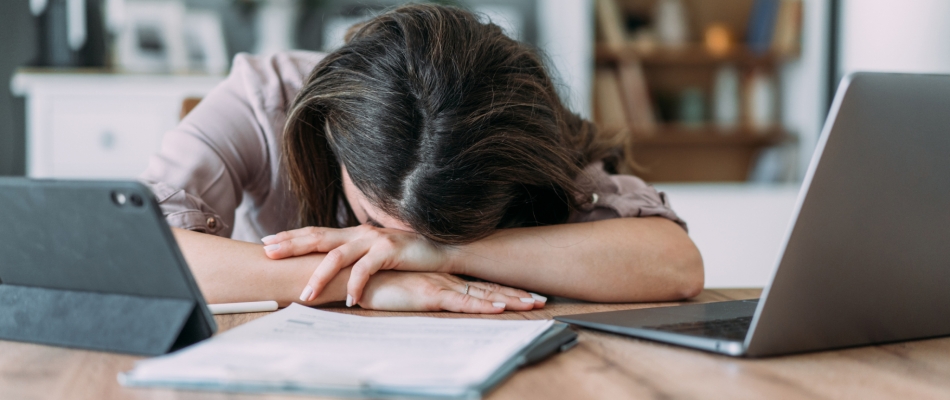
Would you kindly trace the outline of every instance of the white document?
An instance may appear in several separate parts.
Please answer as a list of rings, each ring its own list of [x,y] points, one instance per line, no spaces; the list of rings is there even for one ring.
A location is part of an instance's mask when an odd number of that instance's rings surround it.
[[[487,380],[506,362],[552,326],[553,321],[511,321],[480,319],[409,317],[362,317],[322,311],[294,304],[287,308],[228,331],[207,341],[172,354],[138,362],[132,371],[119,375],[120,383],[131,386],[166,386],[186,388],[241,391],[286,391],[320,393],[395,393],[446,396],[462,396]]]

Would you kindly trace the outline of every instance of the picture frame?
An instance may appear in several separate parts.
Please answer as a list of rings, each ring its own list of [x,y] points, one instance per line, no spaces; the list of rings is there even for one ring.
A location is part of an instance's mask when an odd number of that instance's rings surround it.
[[[116,40],[116,65],[119,69],[132,72],[148,72],[155,73],[183,71],[188,69],[188,52],[182,32],[184,28],[185,10],[183,3],[176,1],[154,0],[127,0],[124,5],[124,19]]]
[[[191,71],[200,72],[216,75],[222,75],[227,73],[229,66],[229,60],[223,30],[221,18],[218,14],[210,11],[188,10],[185,15],[184,39],[188,55],[188,67]]]

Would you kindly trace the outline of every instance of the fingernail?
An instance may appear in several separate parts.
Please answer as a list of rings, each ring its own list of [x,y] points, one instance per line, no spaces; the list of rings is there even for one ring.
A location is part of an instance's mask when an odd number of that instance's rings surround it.
[[[276,244],[268,245],[264,247],[264,251],[269,252],[277,250],[280,248],[280,244],[278,243]]]
[[[300,297],[301,302],[302,301],[308,301],[310,297],[313,292],[313,288],[309,285],[304,288],[304,289]]]
[[[493,302],[492,305],[496,308],[500,308],[504,309],[506,304],[503,302]]]
[[[547,299],[546,297],[535,293],[529,293],[532,298],[537,301],[544,303],[546,303]]]
[[[270,244],[276,239],[276,235],[269,235],[264,237],[260,240],[265,244]]]
[[[352,296],[348,294],[346,300],[346,306],[348,307],[352,307],[354,303],[354,300]]]
[[[536,300],[532,297],[527,297],[525,298],[520,298],[521,301],[525,303],[529,303],[533,304],[535,301]]]

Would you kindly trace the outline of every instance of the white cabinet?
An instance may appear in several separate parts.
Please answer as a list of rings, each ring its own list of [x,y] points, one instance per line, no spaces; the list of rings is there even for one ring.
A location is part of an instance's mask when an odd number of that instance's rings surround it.
[[[14,94],[26,97],[26,110],[27,175],[36,178],[126,179],[135,177],[145,169],[151,156],[159,149],[162,135],[177,125],[182,101],[188,97],[203,97],[224,78],[219,76],[199,76],[34,72],[19,72],[13,78],[11,88]]]

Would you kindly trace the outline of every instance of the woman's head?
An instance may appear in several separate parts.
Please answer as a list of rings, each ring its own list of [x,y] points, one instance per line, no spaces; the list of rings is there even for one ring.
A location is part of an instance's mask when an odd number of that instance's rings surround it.
[[[540,60],[531,49],[505,36],[497,25],[481,23],[475,15],[458,8],[414,4],[394,9],[351,30],[347,44],[321,61],[312,72],[290,110],[284,138],[285,165],[301,208],[301,224],[335,226],[341,215],[354,224],[353,210],[343,203],[342,168],[371,206],[438,243],[464,243],[482,238],[498,228],[564,223],[579,194],[573,180],[585,163],[597,159],[594,127],[564,108]]]

